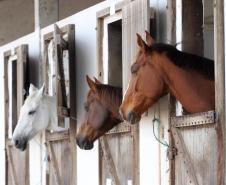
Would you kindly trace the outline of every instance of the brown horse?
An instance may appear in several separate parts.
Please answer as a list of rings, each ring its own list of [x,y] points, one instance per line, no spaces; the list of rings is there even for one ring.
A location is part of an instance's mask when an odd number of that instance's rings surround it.
[[[135,63],[132,64],[131,69],[131,78],[121,106],[120,111],[124,119],[128,120],[131,124],[137,123],[140,119],[143,113],[163,96],[169,93],[175,96],[177,100],[179,100],[185,110],[189,113],[201,112],[215,109],[214,75],[214,61],[198,56],[180,51],[171,45],[156,43],[155,42],[148,32],[146,32],[146,40],[147,44],[142,40],[141,36],[137,34],[137,42],[139,46],[139,51],[137,55]]]
[[[81,149],[89,150],[93,148],[93,142],[122,121],[122,120],[119,114],[119,107],[121,103],[122,99],[122,89],[120,88],[102,84],[98,80],[92,81],[87,75],[87,82],[90,88],[84,106],[86,112],[82,123],[79,128],[76,136],[76,140],[78,145]]]

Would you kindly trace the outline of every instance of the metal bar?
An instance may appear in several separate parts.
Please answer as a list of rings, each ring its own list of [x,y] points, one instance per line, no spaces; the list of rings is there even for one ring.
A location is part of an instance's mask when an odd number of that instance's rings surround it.
[[[216,122],[215,117],[215,111],[210,111],[206,112],[198,113],[188,115],[180,116],[171,117],[171,121],[174,127],[183,127],[196,126],[210,124],[214,124]]]

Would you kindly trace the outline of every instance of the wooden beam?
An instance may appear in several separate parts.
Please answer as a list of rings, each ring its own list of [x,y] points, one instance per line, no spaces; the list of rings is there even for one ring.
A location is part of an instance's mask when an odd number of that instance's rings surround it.
[[[171,117],[171,122],[174,127],[184,127],[197,126],[209,124],[214,124],[216,120],[215,119],[215,111],[207,111],[209,112],[204,112],[192,114],[180,116]]]
[[[35,7],[35,30],[43,28],[58,21],[59,19],[59,1],[57,0],[36,0],[34,1]]]
[[[167,3],[167,42],[171,44],[175,44],[176,42],[176,0],[168,0]]]
[[[70,131],[69,129],[71,147],[72,153],[72,159],[73,167],[72,171],[73,175],[72,176],[71,183],[72,185],[77,184],[77,158],[76,145],[75,138],[77,130],[77,121],[76,98],[76,69],[75,44],[75,25],[69,25],[67,26],[68,40],[67,44],[68,46],[69,58],[68,63],[69,61],[69,82],[70,110]]]
[[[224,18],[224,0],[215,0],[214,3],[214,45],[215,51],[214,49],[215,69],[215,93],[215,107],[216,112],[218,115],[218,121],[216,125],[217,137],[217,148],[218,153],[217,170],[217,185],[222,185],[226,183],[226,178],[225,174],[226,172],[225,168],[226,164],[226,138],[225,107],[225,55],[225,51]]]
[[[7,157],[11,171],[11,175],[14,183],[14,185],[19,185],[19,183],[16,172],[15,166],[13,160],[12,151],[11,153],[10,146],[7,144],[9,143],[6,143],[6,147]],[[10,141],[5,141],[8,142]]]
[[[172,129],[172,133],[175,139],[175,142],[179,155],[181,155],[181,159],[183,159],[183,162],[187,170],[186,171],[186,172],[189,176],[190,179],[189,180],[190,184],[198,185],[198,181],[196,177],[195,171],[193,166],[192,163],[191,159],[186,147],[182,136],[179,130],[180,129],[174,128],[172,125],[171,131]]]
[[[56,157],[54,151],[53,147],[50,141],[47,142],[47,147],[50,158],[50,162],[51,160],[50,164],[52,167],[53,173],[55,178],[56,184],[57,185],[61,185],[60,175],[60,171],[58,166]]]
[[[108,169],[110,174],[112,178],[113,184],[116,185],[121,185],[120,182],[117,172],[112,156],[110,150],[109,145],[107,141],[106,136],[102,136],[99,140],[102,148],[103,154],[105,161],[107,164]]]
[[[182,46],[182,50],[188,52],[203,56],[204,49],[203,34],[203,7],[202,0],[192,0],[186,1],[188,0],[182,0]]]
[[[168,0],[167,3],[167,41],[171,44],[175,44],[176,42],[176,0]],[[176,100],[173,96],[169,95],[168,98],[168,105],[169,115],[168,113],[169,121],[169,129],[171,129],[172,125],[171,121],[171,117],[177,115],[175,114],[176,110],[175,104],[176,106]],[[173,158],[169,160],[169,166],[170,170],[169,179],[169,184],[171,185],[175,185],[175,162],[174,158]],[[169,132],[169,142],[170,146],[174,146],[175,144],[173,136],[171,132]]]

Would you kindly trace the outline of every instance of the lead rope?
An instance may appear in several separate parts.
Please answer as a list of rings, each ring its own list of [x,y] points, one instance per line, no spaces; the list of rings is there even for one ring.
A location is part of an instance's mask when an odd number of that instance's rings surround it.
[[[158,111],[158,116],[159,118],[160,111],[160,107],[159,102],[155,107],[157,106],[157,108],[154,108],[154,117],[152,121],[153,125],[153,134],[157,142],[158,142],[164,146],[168,148],[170,147],[168,143],[167,142],[163,140],[162,142],[159,138],[159,136],[158,138],[155,132],[155,123],[158,123],[158,125],[161,125],[160,119],[158,118],[156,118],[156,111]],[[159,110],[156,110],[157,109]]]
[[[156,121],[160,126],[161,124],[161,122],[159,118],[156,118],[156,111],[154,108],[154,117],[152,121],[153,125],[153,134],[157,142],[166,147],[167,147],[167,158],[170,160],[174,160],[176,155],[177,155],[177,148],[173,147],[175,146],[170,146],[170,144],[169,144],[164,140],[160,140],[159,137],[156,136],[155,129],[155,125]],[[160,108],[158,105],[158,110],[160,113]]]
[[[155,114],[154,117],[152,121],[153,125],[153,134],[155,138],[158,142],[164,146],[166,146],[168,149],[170,147],[168,143],[164,140],[162,141],[156,136],[155,131],[155,125],[156,121],[160,126],[161,122],[160,124],[160,119],[155,117]]]

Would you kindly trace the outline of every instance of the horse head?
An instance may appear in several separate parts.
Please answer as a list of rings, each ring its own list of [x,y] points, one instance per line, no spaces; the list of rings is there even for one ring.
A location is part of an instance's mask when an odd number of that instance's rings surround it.
[[[13,133],[13,137],[12,138],[15,145],[18,149],[22,150],[22,151],[26,149],[28,141],[34,137],[37,133],[47,128],[50,122],[50,116],[49,107],[47,104],[46,95],[44,94],[45,88],[44,84],[40,89],[38,89],[31,84],[29,90],[29,95],[25,101],[24,104],[21,108],[19,117],[18,122],[15,129]]]
[[[76,136],[76,140],[78,145],[81,149],[89,150],[93,148],[93,144],[96,139],[100,137],[106,132],[122,121],[120,118],[118,111],[121,100],[122,99],[121,88],[114,87],[102,84],[97,80],[95,78],[95,82],[87,76],[86,79],[90,89],[88,92],[85,104],[84,102],[85,115]]]
[[[151,47],[155,42],[148,32],[146,32],[146,44],[139,34],[137,34],[137,42],[139,49],[135,62],[131,65],[131,77],[127,89],[123,98],[123,101],[120,107],[120,111],[124,119],[128,121],[132,124],[139,122],[142,114],[161,97],[166,94],[166,87],[163,79],[160,72],[156,69],[155,61],[157,61],[157,56],[152,55],[151,51]]]

